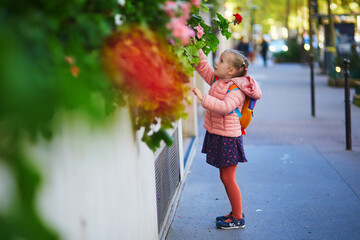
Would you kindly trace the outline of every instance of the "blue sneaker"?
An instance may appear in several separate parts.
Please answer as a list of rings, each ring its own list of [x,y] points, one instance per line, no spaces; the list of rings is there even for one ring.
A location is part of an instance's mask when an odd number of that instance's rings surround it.
[[[219,216],[217,217],[216,218],[216,222],[224,221],[230,218],[230,217],[223,216]],[[242,217],[245,218],[244,212],[243,214],[242,212]],[[232,215],[232,212],[230,212],[230,215]]]
[[[224,221],[228,219],[229,217],[223,216],[219,216],[217,217],[216,218],[216,222]],[[232,212],[230,212],[230,217],[232,215]]]
[[[244,218],[242,218],[238,220],[231,216],[230,219],[233,221],[229,222],[221,221],[216,223],[216,226],[219,228],[227,230],[231,229],[244,228],[245,228],[245,222]]]

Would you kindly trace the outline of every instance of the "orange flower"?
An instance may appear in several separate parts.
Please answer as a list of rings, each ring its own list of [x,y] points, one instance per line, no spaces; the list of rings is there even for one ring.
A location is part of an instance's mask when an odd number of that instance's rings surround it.
[[[137,108],[137,123],[146,122],[151,123],[155,121],[156,117],[160,117],[163,123],[170,123],[176,120],[184,114],[184,107],[182,103],[188,90],[183,86],[188,81],[188,77],[174,54],[169,47],[165,40],[158,37],[150,30],[139,27],[134,27],[130,28],[125,28],[120,32],[114,34],[105,42],[102,53],[104,64],[109,73],[113,84],[128,94],[129,104]]]
[[[72,66],[71,68],[71,72],[74,77],[78,77],[78,75],[80,71],[80,69],[76,66]]]

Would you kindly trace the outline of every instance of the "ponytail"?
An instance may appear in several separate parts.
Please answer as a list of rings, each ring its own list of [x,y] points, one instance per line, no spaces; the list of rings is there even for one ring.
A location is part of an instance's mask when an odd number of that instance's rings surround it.
[[[242,64],[241,63],[241,68],[239,70],[239,77],[245,76],[247,75],[248,65],[249,67],[249,62],[245,57],[244,60]]]

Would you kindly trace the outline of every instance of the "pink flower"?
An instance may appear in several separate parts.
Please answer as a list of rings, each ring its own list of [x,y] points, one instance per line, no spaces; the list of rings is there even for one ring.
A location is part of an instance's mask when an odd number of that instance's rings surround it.
[[[197,31],[197,35],[198,39],[202,39],[201,38],[204,33],[203,28],[202,29],[201,25],[199,25],[193,28]]]
[[[180,8],[180,13],[179,11],[178,17],[179,15],[186,19],[187,21],[190,17],[190,14],[191,4],[187,2],[178,2],[178,4]]]
[[[201,3],[201,0],[191,0],[191,2],[195,7],[199,8]]]
[[[173,39],[169,38],[168,41],[172,46],[173,44],[174,46],[175,42]]]
[[[190,39],[190,38],[195,36],[195,34],[194,30],[190,29],[185,23],[185,20],[182,18],[172,18],[170,22],[167,24],[167,28],[172,31],[172,33],[173,37],[174,37],[181,40],[183,46],[189,43]]]
[[[186,22],[190,17],[191,4],[187,2],[166,1],[165,3],[164,10],[168,15],[170,17],[170,21],[167,25],[167,28],[172,31],[172,34],[174,38],[180,39],[183,45],[189,44],[190,38],[195,36],[195,32],[187,26],[186,27]]]
[[[178,7],[177,3],[172,1],[166,1],[165,4],[164,9],[167,14],[171,17],[174,17]]]
[[[191,4],[187,2],[182,2],[166,1],[165,3],[164,10],[170,18],[179,17],[181,16],[182,17],[186,20],[190,18],[190,14]]]
[[[191,5],[189,3],[185,2],[181,2],[178,4],[181,4],[183,16],[184,16],[186,20],[190,18],[190,13]]]

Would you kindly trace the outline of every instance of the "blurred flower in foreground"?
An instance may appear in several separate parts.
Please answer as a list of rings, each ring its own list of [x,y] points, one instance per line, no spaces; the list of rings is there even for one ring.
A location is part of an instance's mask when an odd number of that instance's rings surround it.
[[[167,28],[170,30],[172,30],[172,33],[173,37],[174,37],[181,40],[182,45],[185,45],[189,43],[190,42],[190,38],[195,36],[195,32],[186,25],[186,21],[184,19],[180,18],[175,18],[171,19],[170,23],[167,24]]]
[[[199,8],[201,3],[201,0],[191,0],[191,2],[194,6]]]
[[[168,14],[169,18],[170,16],[170,21],[167,25],[166,27],[172,32],[172,36],[177,39],[181,40],[181,45],[186,45],[190,42],[190,38],[195,36],[195,32],[190,28],[186,25],[186,21],[189,19],[190,15],[190,3],[184,2],[165,1],[164,11]]]
[[[190,3],[186,2],[182,2],[166,1],[165,3],[164,10],[170,18],[179,17],[184,18],[185,20],[189,19],[190,15],[191,6]]]
[[[166,1],[165,4],[164,9],[167,14],[171,17],[175,17],[175,13],[178,9],[178,4],[176,2],[172,1]]]
[[[162,124],[170,124],[174,121],[185,115],[183,101],[188,93],[188,89],[185,85],[188,81],[188,77],[183,70],[183,66],[178,61],[172,52],[166,41],[156,36],[151,30],[140,27],[125,28],[120,32],[113,34],[105,43],[103,49],[103,57],[105,66],[109,73],[114,85],[125,91],[128,95],[129,105],[137,108],[137,123],[143,126],[148,125],[156,121],[155,117],[160,117]]]

